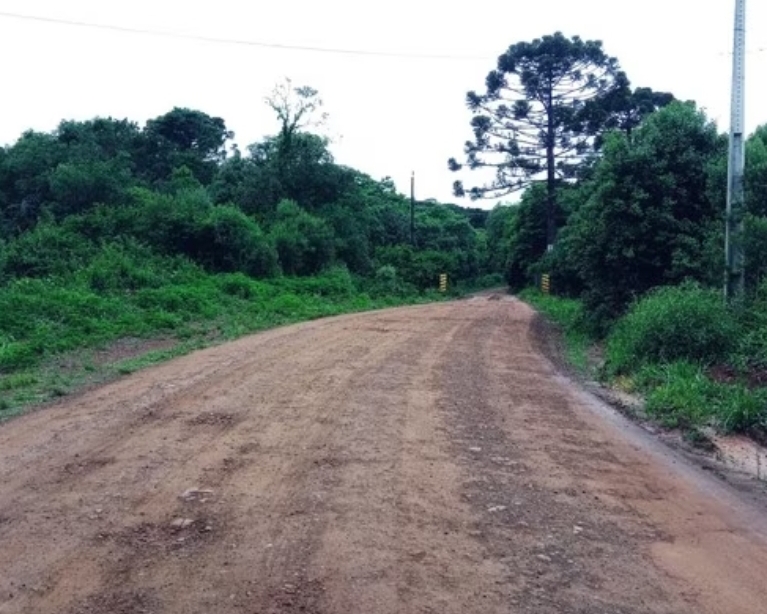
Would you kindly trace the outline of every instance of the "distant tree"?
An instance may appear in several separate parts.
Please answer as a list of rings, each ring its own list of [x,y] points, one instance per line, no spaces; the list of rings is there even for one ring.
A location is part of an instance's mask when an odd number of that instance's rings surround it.
[[[474,116],[471,122],[475,139],[465,144],[466,164],[470,169],[495,169],[495,178],[489,184],[471,188],[468,192],[472,199],[483,197],[497,198],[525,188],[544,177],[547,185],[547,244],[553,245],[556,233],[556,190],[558,181],[573,177],[578,167],[594,148],[594,139],[600,129],[597,114],[588,111],[595,102],[615,96],[615,92],[628,89],[628,81],[615,59],[605,54],[600,41],[584,41],[577,36],[570,39],[559,33],[512,45],[498,60],[497,68],[486,77],[486,91],[483,95],[472,91],[467,94],[467,103]],[[455,181],[454,191],[457,196],[464,196],[466,191],[461,181]],[[457,171],[463,167],[454,158],[449,161],[450,170]]]
[[[0,170],[0,187],[5,203],[3,214],[3,226],[8,234],[15,234],[33,227],[38,221],[44,209],[53,203],[50,184],[51,174],[58,164],[66,160],[66,147],[61,144],[54,134],[30,131],[25,132],[14,144],[5,151]]]
[[[266,97],[266,102],[275,112],[280,122],[280,136],[288,137],[302,130],[322,125],[327,119],[327,114],[321,111],[324,104],[317,90],[308,86],[294,86],[291,79],[287,78],[282,82],[276,85],[270,95]]]
[[[334,241],[333,230],[325,220],[309,213],[292,201],[284,200],[277,207],[277,219],[271,230],[270,235],[278,253],[280,265],[284,273],[290,275],[315,275],[332,263],[334,256]]]
[[[138,124],[129,120],[97,117],[91,120],[81,121],[73,121],[65,120],[60,123],[55,133],[60,143],[67,147],[67,157],[70,162],[80,162],[98,160],[110,160],[117,157],[126,157],[130,159],[138,155],[142,140],[142,134]]]
[[[308,86],[294,86],[291,79],[287,78],[282,82],[276,85],[271,94],[266,97],[266,102],[276,114],[280,124],[279,134],[268,144],[274,148],[277,175],[280,182],[284,183],[289,180],[288,176],[295,170],[297,150],[303,150],[302,154],[306,155],[307,145],[313,145],[316,151],[318,145],[329,156],[327,139],[313,134],[314,143],[309,143],[305,137],[310,128],[316,128],[324,124],[328,114],[322,111],[324,104],[317,90]],[[285,195],[293,200],[295,195]]]
[[[144,132],[143,170],[149,181],[162,182],[169,178],[174,168],[185,166],[191,170],[197,179],[204,185],[210,184],[216,173],[218,167],[227,157],[226,143],[235,136],[228,130],[223,119],[211,116],[200,111],[177,107],[168,113],[147,122]]]
[[[509,243],[508,238],[510,231],[510,227],[517,213],[517,207],[502,204],[498,204],[490,211],[487,219],[486,228],[489,265],[491,271],[501,272],[506,270],[509,257]]]

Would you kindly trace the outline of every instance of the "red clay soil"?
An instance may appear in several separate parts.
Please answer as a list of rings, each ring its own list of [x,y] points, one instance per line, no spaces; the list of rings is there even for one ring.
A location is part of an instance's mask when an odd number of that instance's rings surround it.
[[[531,335],[532,309],[508,297],[481,298],[328,319],[271,331],[183,357],[41,409],[0,427],[0,614],[430,613],[631,614],[645,613],[748,614],[767,613],[767,510],[759,499],[735,490],[676,455],[562,376],[539,351]]]

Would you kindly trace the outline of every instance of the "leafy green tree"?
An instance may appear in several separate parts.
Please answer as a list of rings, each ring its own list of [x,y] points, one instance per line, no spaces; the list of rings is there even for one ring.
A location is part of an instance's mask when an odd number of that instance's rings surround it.
[[[139,155],[143,142],[143,135],[137,123],[125,119],[119,120],[110,117],[106,118],[98,117],[91,120],[81,121],[61,121],[55,133],[59,142],[66,147],[68,162],[87,162],[95,160],[107,161],[119,157],[126,157],[131,160]]]
[[[535,282],[532,266],[546,253],[547,240],[546,203],[546,188],[541,184],[536,184],[526,191],[519,204],[515,208],[515,212],[507,228],[507,244],[508,254],[505,273],[507,281],[512,288],[519,289]]]
[[[284,273],[290,275],[313,275],[330,265],[334,258],[334,238],[332,228],[322,219],[312,215],[293,202],[285,200],[277,206],[277,219],[270,232],[270,236],[277,250],[280,264]]]
[[[377,181],[362,173],[358,172],[353,174],[354,188],[347,196],[348,199],[354,199],[364,207],[367,218],[367,230],[370,243],[373,248],[380,246],[391,246],[408,242],[410,234],[410,221],[409,204],[402,195],[398,194],[394,185],[389,177]]]
[[[175,167],[187,166],[204,186],[210,184],[216,173],[219,164],[226,159],[226,143],[235,136],[228,130],[223,119],[210,116],[201,111],[176,107],[171,111],[157,118],[148,121],[144,131],[144,139],[142,155],[138,161],[141,174],[150,182],[155,183],[166,181]]]
[[[707,280],[718,276],[721,266],[710,250],[709,238],[721,221],[721,211],[709,197],[707,182],[711,161],[721,154],[723,143],[714,125],[694,105],[675,102],[651,116],[635,132],[630,142],[625,134],[613,133],[606,139],[604,156],[595,170],[593,190],[588,200],[572,215],[561,241],[567,249],[564,256],[576,265],[586,290],[585,300],[598,322],[607,322],[619,315],[634,298],[657,286],[678,283],[686,279]]]
[[[217,205],[212,208],[197,230],[196,237],[194,259],[209,270],[217,272],[242,272],[254,277],[268,277],[274,275],[278,270],[277,254],[258,224],[234,206]]]
[[[280,124],[280,131],[276,137],[267,142],[273,153],[278,180],[283,184],[291,183],[290,174],[295,171],[297,160],[307,155],[316,160],[318,154],[328,156],[327,139],[312,134],[313,139],[305,139],[309,128],[321,126],[327,120],[327,114],[321,111],[323,103],[317,90],[308,86],[294,86],[291,79],[286,79],[276,86],[266,101],[275,113]],[[300,135],[304,136],[303,140],[296,137]]]
[[[595,100],[586,107],[583,114],[589,126],[589,131],[597,134],[606,130],[621,130],[630,139],[633,132],[651,114],[675,101],[673,94],[664,92],[657,92],[649,88],[643,87],[632,90],[628,87],[615,88],[606,95]],[[601,135],[597,140],[597,146],[601,145],[602,141]]]
[[[522,42],[512,45],[498,60],[497,68],[487,75],[485,93],[468,92],[467,103],[474,116],[471,122],[475,139],[465,144],[466,164],[470,169],[492,169],[496,176],[488,184],[471,188],[468,192],[473,199],[487,196],[496,198],[523,189],[543,177],[547,187],[547,244],[552,247],[556,233],[556,191],[559,180],[572,178],[580,165],[593,149],[598,126],[594,114],[586,112],[598,101],[615,96],[615,91],[627,89],[628,82],[616,59],[605,54],[600,41],[584,41],[577,36],[570,39],[559,32],[530,42]],[[461,181],[454,183],[456,196],[464,196],[466,191]],[[449,163],[450,170],[459,171],[464,167],[452,158]]]
[[[55,167],[65,159],[65,148],[58,140],[54,134],[46,134],[27,130],[16,143],[7,149],[2,161],[3,167],[0,173],[0,192],[4,193],[5,208],[3,212],[4,226],[9,232],[16,233],[30,228],[36,224],[44,208],[53,202],[50,186],[50,177]]]
[[[50,172],[49,179],[49,188],[51,197],[55,204],[51,208],[57,218],[81,212],[99,203],[110,204],[118,204],[125,195],[127,189],[134,183],[129,169],[120,156],[107,161],[93,161],[81,163],[63,162]]]
[[[236,155],[226,160],[209,189],[215,200],[220,203],[231,202],[265,222],[271,222],[278,203],[283,200],[293,200],[313,212],[322,206],[341,201],[354,189],[354,174],[350,169],[337,165],[328,149],[328,140],[313,134],[300,132],[291,136],[291,146],[289,150],[282,150],[281,136],[269,137],[248,147],[248,156]]]
[[[309,86],[294,86],[291,79],[287,78],[277,84],[270,95],[266,97],[266,102],[275,112],[280,123],[280,135],[283,139],[284,144],[289,147],[289,141],[291,136],[310,127],[317,127],[323,125],[327,119],[327,113],[322,112],[323,102],[317,90]]]
[[[486,225],[488,256],[488,268],[492,271],[506,271],[510,255],[509,236],[511,232],[511,226],[517,213],[518,209],[510,205],[498,204],[491,210],[487,219]]]
[[[56,130],[49,134],[27,132],[12,146],[8,148],[0,161],[0,203],[4,202],[2,210],[3,225],[7,233],[18,233],[36,224],[43,210],[47,209],[56,219],[85,210],[99,202],[112,204],[119,202],[127,189],[134,185],[132,156],[136,154],[140,136],[137,126],[126,120],[97,118],[86,122],[62,121]]]
[[[367,274],[372,271],[371,249],[367,231],[370,215],[364,207],[355,207],[337,203],[322,208],[318,213],[333,228],[334,238],[334,252],[338,260],[343,262],[352,273]]]

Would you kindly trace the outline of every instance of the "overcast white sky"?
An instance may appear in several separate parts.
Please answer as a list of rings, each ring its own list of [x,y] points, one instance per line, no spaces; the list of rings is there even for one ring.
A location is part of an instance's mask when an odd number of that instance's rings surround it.
[[[603,40],[607,53],[617,57],[634,85],[672,92],[679,98],[696,100],[725,131],[729,122],[729,91],[734,0],[479,0],[449,4],[432,0],[389,0],[383,3],[348,0],[216,0],[123,0],[0,0],[0,11],[205,36],[293,45],[455,56],[465,59],[431,60],[290,51],[120,33],[0,17],[0,144],[12,144],[25,129],[53,130],[60,120],[109,116],[142,122],[182,105],[224,118],[241,148],[276,130],[276,120],[262,100],[285,75],[321,91],[336,141],[332,148],[339,162],[354,166],[378,178],[390,174],[401,191],[409,190],[410,170],[416,171],[418,197],[472,204],[452,197],[451,186],[457,176],[446,169],[449,156],[461,158],[463,142],[470,136],[470,115],[464,104],[466,90],[481,88],[496,59],[510,44],[556,32]],[[767,121],[767,2],[748,0],[747,124],[749,131]],[[491,207],[494,202],[481,201],[478,206]]]

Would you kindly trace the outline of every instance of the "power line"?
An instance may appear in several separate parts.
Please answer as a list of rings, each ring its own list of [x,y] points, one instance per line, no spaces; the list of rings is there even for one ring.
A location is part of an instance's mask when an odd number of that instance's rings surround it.
[[[384,57],[400,59],[411,59],[477,62],[495,62],[498,57],[484,56],[466,56],[446,54],[426,54],[389,51],[326,47],[265,42],[245,39],[239,39],[190,34],[161,30],[156,30],[74,20],[0,11],[0,17],[24,21],[29,21],[57,25],[118,32],[123,34],[144,35],[185,40],[215,44],[222,44],[253,47],[286,51],[295,51],[371,57]],[[767,51],[767,47],[746,49],[746,54],[762,53]],[[731,51],[722,51],[715,54],[720,57],[733,55]]]
[[[64,26],[70,26],[111,31],[126,34],[136,34],[179,39],[216,44],[225,44],[283,50],[375,57],[385,57],[403,59],[445,60],[452,61],[493,61],[494,59],[487,56],[463,56],[444,54],[426,54],[326,47],[274,43],[242,39],[223,38],[159,30],[155,30],[56,18],[4,12],[0,11],[0,17],[19,20],[39,22]]]

